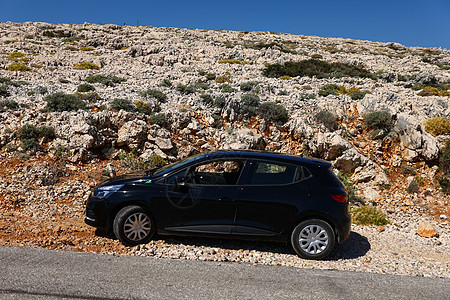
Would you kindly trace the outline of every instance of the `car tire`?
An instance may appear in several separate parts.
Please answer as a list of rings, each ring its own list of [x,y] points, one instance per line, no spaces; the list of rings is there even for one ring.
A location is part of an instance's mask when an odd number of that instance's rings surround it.
[[[114,218],[113,229],[115,235],[124,245],[131,246],[147,243],[152,237],[155,231],[155,224],[150,214],[141,207],[139,206],[128,206],[121,209]]]
[[[301,257],[307,259],[321,259],[327,256],[332,250],[335,244],[335,234],[330,224],[325,221],[318,219],[309,219],[298,224],[291,233],[291,244],[296,253]]]

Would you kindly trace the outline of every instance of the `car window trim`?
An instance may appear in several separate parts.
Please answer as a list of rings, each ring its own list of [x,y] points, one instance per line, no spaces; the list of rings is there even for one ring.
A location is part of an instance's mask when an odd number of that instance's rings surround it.
[[[250,178],[248,176],[247,178],[247,182],[242,185],[247,186],[253,186],[251,187],[260,186],[285,186],[295,184],[300,182],[304,180],[303,177],[303,171],[300,172],[302,172],[301,176],[302,176],[300,180],[295,180],[297,177],[298,172],[300,171],[300,167],[304,167],[301,165],[280,161],[268,159],[251,159],[253,160],[249,160],[249,170],[247,175],[249,176],[252,172],[256,171],[257,162],[267,162],[280,165],[284,164],[285,165],[289,165],[295,167],[296,169],[294,176],[294,180],[293,181],[289,183],[275,184],[250,184],[249,182]]]

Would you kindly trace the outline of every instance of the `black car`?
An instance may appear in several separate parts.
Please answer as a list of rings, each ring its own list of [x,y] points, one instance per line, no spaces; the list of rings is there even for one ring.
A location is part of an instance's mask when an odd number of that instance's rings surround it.
[[[116,237],[125,245],[134,245],[148,242],[156,232],[162,235],[194,235],[239,238],[290,242],[299,256],[311,259],[319,259],[328,255],[336,243],[344,241],[349,236],[351,220],[348,210],[347,194],[343,185],[330,169],[331,163],[295,156],[272,153],[247,151],[219,151],[206,154],[198,155],[158,169],[120,176],[98,186],[91,194],[87,202],[85,223],[107,232],[113,231]]]

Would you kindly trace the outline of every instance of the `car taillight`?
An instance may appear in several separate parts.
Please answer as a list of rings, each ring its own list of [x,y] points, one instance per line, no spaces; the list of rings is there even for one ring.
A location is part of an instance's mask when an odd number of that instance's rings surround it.
[[[347,201],[347,195],[345,194],[332,194],[331,197],[336,201],[340,203],[346,203]]]

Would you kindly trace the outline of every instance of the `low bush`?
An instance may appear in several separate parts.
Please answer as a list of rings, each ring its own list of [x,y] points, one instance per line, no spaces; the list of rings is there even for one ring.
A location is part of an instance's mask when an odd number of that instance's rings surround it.
[[[199,75],[204,76],[205,76],[207,80],[212,80],[216,79],[216,75],[213,73],[211,73],[201,70],[199,71]]]
[[[362,202],[361,198],[357,195],[357,188],[355,187],[355,183],[351,178],[351,174],[344,174],[339,171],[338,176],[347,191],[348,197],[348,198],[351,203]]]
[[[431,86],[426,86],[423,90],[418,93],[418,95],[423,96],[437,96],[450,97],[450,91]]]
[[[146,170],[160,167],[166,165],[167,161],[157,154],[153,154],[147,162],[138,157],[133,153],[126,153],[125,151],[121,151],[118,156],[120,161],[123,166],[128,168],[130,172],[131,171]]]
[[[148,90],[142,93],[142,96],[146,98],[153,98],[163,103],[166,102],[167,98],[167,95],[161,91],[154,89],[148,89]]]
[[[8,110],[15,110],[19,108],[19,104],[15,101],[13,100],[8,99],[0,101],[0,112]]]
[[[344,92],[342,92],[346,89],[342,86],[339,86],[335,84],[329,84],[322,86],[319,90],[318,94],[325,97],[329,95],[333,95],[344,94]]]
[[[253,94],[245,94],[241,96],[241,105],[239,113],[242,115],[251,116],[257,115],[256,114],[260,104],[260,100],[258,96]]]
[[[417,193],[419,190],[419,186],[417,181],[415,180],[417,179],[413,179],[408,186],[406,190],[409,193]]]
[[[440,187],[441,185],[442,192],[446,194],[450,194],[450,178],[446,177],[440,177],[438,180]]]
[[[152,124],[156,124],[162,127],[166,125],[167,123],[167,119],[165,114],[163,113],[153,113],[149,118],[149,123]]]
[[[79,98],[83,100],[87,101],[91,103],[102,99],[101,98],[98,94],[99,93],[94,92],[88,93],[82,93],[76,92],[74,95]]]
[[[339,126],[335,115],[327,110],[321,110],[314,115],[314,119],[319,123],[324,125],[325,127],[331,131],[332,131],[336,130]]]
[[[47,88],[42,86],[39,86],[35,88],[35,92],[39,94],[43,95],[47,93],[48,93],[48,89]]]
[[[291,80],[292,78],[293,77],[286,75],[284,75],[278,78],[281,80]]]
[[[146,115],[151,115],[153,111],[149,104],[146,103],[142,101],[135,101],[134,104],[136,107],[137,111]]]
[[[214,103],[214,99],[211,95],[207,94],[204,94],[199,97],[203,100],[201,101],[207,105]]]
[[[257,111],[260,116],[264,119],[272,121],[277,121],[284,122],[288,120],[288,111],[281,105],[274,102],[263,102],[259,107]]]
[[[359,225],[384,225],[389,224],[389,222],[385,217],[382,211],[379,209],[373,206],[361,206],[359,207],[351,210],[352,218],[353,223]]]
[[[413,168],[415,167],[407,166],[402,166],[401,169],[402,174],[407,175],[416,175],[417,173],[415,169]]]
[[[424,123],[425,129],[428,133],[429,133],[434,136],[436,136],[450,133],[450,120],[447,119],[442,117],[437,117],[426,120]]]
[[[6,85],[1,85],[0,88],[0,96],[3,97],[8,97],[10,94],[8,90],[8,86]]]
[[[450,141],[447,141],[444,148],[442,149],[439,160],[439,165],[444,174],[450,174]]]
[[[81,84],[77,87],[77,91],[80,92],[86,92],[95,91],[95,87],[89,84]]]
[[[32,69],[27,66],[21,63],[17,62],[10,64],[7,68],[8,71],[29,71]]]
[[[218,61],[219,64],[240,64],[244,65],[249,63],[246,61],[242,61],[235,59],[223,59]]]
[[[381,111],[371,111],[367,113],[363,114],[364,121],[367,127],[373,129],[380,129],[388,131],[391,129],[392,125],[392,118],[391,114],[387,111],[379,110]]]
[[[191,94],[196,92],[197,90],[197,88],[193,85],[188,85],[178,84],[176,88],[176,90],[184,94]]]
[[[115,110],[122,110],[130,112],[135,111],[135,108],[130,100],[126,99],[114,99],[111,104],[110,107]]]
[[[86,103],[82,100],[74,95],[61,93],[56,93],[46,96],[44,99],[47,103],[44,111],[71,111],[81,109],[86,109]]]
[[[224,93],[231,93],[235,91],[233,87],[232,87],[228,84],[224,84],[220,86],[221,92]]]
[[[277,64],[267,65],[263,71],[263,74],[268,77],[278,78],[282,76],[288,76],[292,77],[301,76],[299,77],[307,76],[311,77],[315,76],[320,79],[325,78],[354,77],[359,77],[376,79],[376,76],[372,74],[364,68],[343,63],[336,62],[332,63],[329,63],[325,61],[314,59],[310,59],[308,60],[304,60],[297,62],[290,61],[283,64]]]
[[[38,139],[43,138],[46,140],[50,140],[54,138],[54,132],[53,128],[45,126],[39,127],[39,128],[34,125],[30,124],[24,124],[20,129],[18,135],[19,139],[22,141],[21,145],[22,149],[26,151],[31,150],[37,148],[38,144]]]
[[[91,51],[95,49],[91,47],[90,47],[81,47],[80,50],[83,51]]]
[[[160,84],[161,87],[168,87],[168,88],[172,87],[172,83],[169,79],[165,78],[167,79],[163,79],[163,80]]]
[[[221,108],[223,108],[225,106],[225,102],[226,102],[224,97],[217,97],[214,101],[214,106]]]
[[[72,67],[76,68],[83,69],[100,70],[100,67],[97,65],[93,63],[89,62],[83,62],[76,64]]]
[[[119,84],[125,81],[127,79],[114,76],[106,76],[102,75],[98,74],[100,75],[93,75],[86,78],[85,80],[90,83],[100,83],[106,85],[104,86],[108,86],[112,87],[116,85],[114,84]]]
[[[231,83],[231,81],[229,77],[225,76],[219,76],[215,78],[215,81],[218,83]]]

